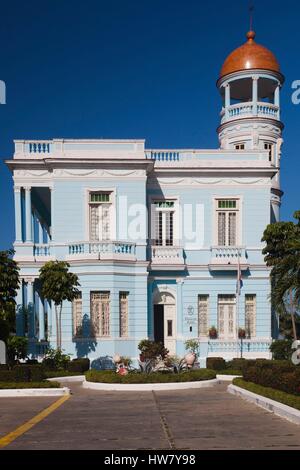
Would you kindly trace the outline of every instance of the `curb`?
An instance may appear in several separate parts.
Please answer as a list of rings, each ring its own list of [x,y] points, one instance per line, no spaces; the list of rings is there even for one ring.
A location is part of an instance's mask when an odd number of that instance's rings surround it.
[[[66,386],[62,388],[51,388],[37,389],[39,388],[31,389],[4,389],[0,390],[0,398],[9,397],[46,397],[59,396],[70,395],[70,390]]]
[[[178,390],[193,389],[197,389],[211,387],[215,386],[219,383],[219,379],[212,379],[212,380],[188,382],[174,383],[133,384],[119,384],[101,383],[91,382],[84,380],[82,384],[83,388],[101,391],[163,391]]]
[[[255,404],[260,407],[265,409],[270,412],[296,424],[300,425],[300,411],[289,406],[268,398],[254,393],[232,384],[228,386],[227,391],[230,393],[248,401]]]
[[[240,375],[229,375],[217,374],[217,376],[216,376],[218,380],[225,381],[232,381],[233,379],[243,377]]]
[[[79,376],[71,376],[52,378],[47,378],[48,381],[64,382],[68,383],[77,382],[83,382],[85,378],[84,374]]]

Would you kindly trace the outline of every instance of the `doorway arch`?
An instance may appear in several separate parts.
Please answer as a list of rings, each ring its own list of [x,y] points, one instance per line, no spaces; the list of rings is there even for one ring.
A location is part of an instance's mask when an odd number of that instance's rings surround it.
[[[167,286],[161,286],[156,288],[153,294],[153,313],[154,335],[154,340],[163,343],[166,348],[168,349],[170,354],[174,355],[176,352],[176,293]]]

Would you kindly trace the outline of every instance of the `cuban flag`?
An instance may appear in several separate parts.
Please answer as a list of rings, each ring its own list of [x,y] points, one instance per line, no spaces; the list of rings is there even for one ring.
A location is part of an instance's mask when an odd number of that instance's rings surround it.
[[[238,264],[237,277],[236,290],[236,294],[239,295],[241,294],[241,289],[243,285],[241,269],[240,264],[240,253],[238,253]]]

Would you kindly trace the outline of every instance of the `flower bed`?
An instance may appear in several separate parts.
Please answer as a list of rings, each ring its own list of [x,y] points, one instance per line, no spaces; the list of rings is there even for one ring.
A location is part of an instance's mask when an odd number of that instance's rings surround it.
[[[212,380],[216,378],[216,372],[208,369],[200,369],[179,373],[178,374],[172,373],[154,372],[149,374],[137,372],[130,372],[129,374],[122,376],[113,371],[101,371],[91,370],[85,373],[86,380],[90,382],[118,384],[130,384],[169,383],[188,382]]]
[[[58,382],[54,382],[46,381],[47,380],[40,382],[0,382],[0,390],[9,389],[33,389],[52,388],[60,388],[60,384]]]
[[[300,411],[300,396],[296,396],[282,391],[256,384],[252,382],[248,382],[241,378],[235,378],[233,381],[233,385],[235,385],[249,391],[265,397],[281,403],[294,408]]]

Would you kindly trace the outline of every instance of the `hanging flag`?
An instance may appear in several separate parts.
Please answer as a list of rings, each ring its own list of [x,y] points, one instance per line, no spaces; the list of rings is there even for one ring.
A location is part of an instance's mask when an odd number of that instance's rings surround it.
[[[236,290],[236,294],[239,295],[241,294],[241,289],[243,285],[241,269],[240,264],[240,253],[238,250],[238,264],[237,277]]]

